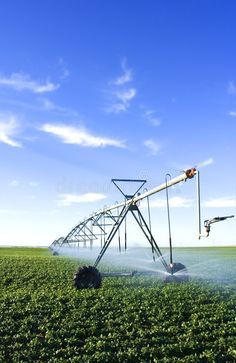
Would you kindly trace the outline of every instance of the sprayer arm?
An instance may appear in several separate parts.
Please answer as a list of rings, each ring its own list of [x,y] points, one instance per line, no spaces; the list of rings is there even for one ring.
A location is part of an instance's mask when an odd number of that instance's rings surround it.
[[[214,218],[210,220],[205,220],[204,222],[204,226],[208,225],[221,221],[225,220],[229,218],[233,218],[235,216],[233,215],[229,216],[227,216],[219,217],[219,216]]]
[[[233,218],[235,216],[233,215],[230,216],[216,217],[210,220],[206,220],[204,221],[204,225],[206,233],[205,237],[208,237],[210,232],[211,224],[221,221],[225,220],[229,218]]]

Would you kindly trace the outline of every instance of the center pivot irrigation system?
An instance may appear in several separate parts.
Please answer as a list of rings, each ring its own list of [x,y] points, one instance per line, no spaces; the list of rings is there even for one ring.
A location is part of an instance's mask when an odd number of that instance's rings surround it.
[[[95,242],[99,243],[100,251],[93,265],[80,267],[74,275],[74,285],[77,289],[90,288],[100,288],[102,277],[111,276],[126,276],[160,274],[157,272],[140,271],[124,272],[100,272],[97,268],[108,248],[115,236],[118,236],[118,244],[119,252],[122,252],[121,239],[121,226],[124,227],[124,250],[127,251],[127,223],[126,218],[128,213],[132,215],[146,238],[151,249],[153,261],[160,261],[164,268],[165,274],[165,281],[169,282],[173,281],[177,282],[188,281],[189,277],[186,267],[181,263],[173,261],[173,257],[170,218],[168,188],[176,184],[196,177],[197,183],[197,199],[198,221],[198,239],[209,236],[211,224],[233,217],[233,216],[216,217],[210,220],[204,220],[205,234],[202,234],[201,229],[200,187],[200,179],[199,172],[194,168],[187,170],[178,177],[171,179],[170,174],[166,174],[164,183],[148,191],[146,188],[141,194],[140,191],[147,180],[121,179],[112,179],[113,184],[115,185],[124,197],[124,201],[102,209],[94,213],[89,217],[78,223],[68,234],[65,238],[61,237],[53,242],[49,248],[56,255],[60,254],[60,250],[65,247],[70,248],[82,246],[92,248]],[[152,233],[151,224],[149,196],[166,189],[166,196],[169,236],[169,262],[167,262],[160,249]],[[148,212],[148,217],[146,221],[139,207],[140,201],[147,198]],[[129,195],[123,191],[121,185],[125,183],[135,185],[135,192]]]

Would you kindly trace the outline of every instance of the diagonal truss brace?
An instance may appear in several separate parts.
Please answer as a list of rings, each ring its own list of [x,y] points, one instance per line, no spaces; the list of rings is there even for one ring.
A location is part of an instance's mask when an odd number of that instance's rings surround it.
[[[136,204],[128,204],[130,205],[125,205],[121,211],[119,216],[117,220],[114,224],[95,262],[93,267],[97,267],[99,263],[104,255],[111,242],[115,236],[129,212],[131,212],[135,220],[141,229],[144,235],[147,239],[151,246],[152,250],[154,256],[156,255],[158,259],[160,259],[161,263],[162,263],[166,270],[168,270],[168,265],[163,256],[146,221]]]

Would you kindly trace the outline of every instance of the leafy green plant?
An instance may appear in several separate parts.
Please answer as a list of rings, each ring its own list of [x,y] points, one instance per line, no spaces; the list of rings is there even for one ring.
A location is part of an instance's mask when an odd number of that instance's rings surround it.
[[[235,362],[236,358],[235,344],[236,328],[236,293],[234,283],[221,286],[196,281],[180,284],[165,284],[160,280],[140,276],[123,278],[105,278],[100,289],[76,290],[72,285],[73,274],[78,265],[78,261],[52,256],[45,250],[37,251],[29,250],[14,253],[0,252],[0,362],[6,363],[15,362],[74,362],[156,362],[167,363],[172,362]]]

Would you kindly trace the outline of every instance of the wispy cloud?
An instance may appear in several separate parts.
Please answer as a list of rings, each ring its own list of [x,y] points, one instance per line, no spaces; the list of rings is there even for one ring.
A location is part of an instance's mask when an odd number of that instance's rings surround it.
[[[210,157],[210,158],[207,159],[199,163],[198,162],[197,168],[201,168],[212,164],[214,163],[214,159]]]
[[[130,107],[130,103],[132,99],[136,96],[136,89],[134,88],[131,88],[127,89],[119,89],[113,90],[112,95],[114,102],[109,106],[105,109],[107,113],[113,113],[117,114],[121,112],[125,112]]]
[[[177,196],[176,196],[169,199],[169,206],[173,208],[188,208],[192,206],[193,200],[191,199],[184,198]],[[167,204],[166,199],[160,198],[153,200],[150,201],[150,207],[157,208],[166,208],[167,206]],[[145,207],[145,204],[142,206]]]
[[[15,179],[16,180],[12,180],[9,184],[10,187],[16,187],[20,186],[20,182],[19,181]],[[28,182],[28,184],[29,186],[34,188],[39,186],[39,183],[34,181],[32,181]]]
[[[210,165],[214,164],[215,160],[211,157],[208,158],[200,162],[195,164],[193,163],[189,165],[190,164],[177,164],[176,163],[175,168],[180,170],[182,172],[193,167],[197,168],[195,169],[200,169]]]
[[[33,187],[38,187],[39,185],[39,183],[34,181],[30,181],[29,184],[29,186],[35,188]]]
[[[236,206],[236,197],[230,196],[228,197],[219,198],[211,199],[209,200],[204,202],[203,205],[204,207],[215,208],[233,207],[235,208]]]
[[[68,117],[78,117],[79,115],[77,111],[73,109],[61,106],[53,102],[48,98],[42,96],[38,96],[33,102],[25,102],[15,99],[2,99],[1,98],[0,103],[6,104],[12,106],[16,106],[23,109],[25,112],[25,109],[40,112],[47,112],[52,113],[58,115],[62,115]]]
[[[40,101],[42,101],[42,105],[45,110],[50,110],[48,111],[55,110],[57,108],[53,102],[48,99],[45,98]]]
[[[30,213],[29,210],[26,210],[22,209],[18,210],[14,208],[15,209],[0,209],[0,214],[12,216],[15,216],[19,217],[19,215],[23,215],[23,214],[25,215]]]
[[[70,72],[63,58],[61,57],[60,56],[58,63],[62,73],[61,78],[62,79],[63,79],[67,78],[70,74]]]
[[[10,146],[15,147],[21,147],[22,145],[21,143],[13,139],[18,134],[19,130],[19,126],[16,117],[10,114],[11,115],[5,114],[0,114],[0,142],[2,142]]]
[[[118,113],[127,111],[130,106],[130,101],[134,98],[136,94],[136,90],[133,88],[129,88],[131,89],[121,90],[123,91],[118,91],[114,93],[114,97],[117,101],[115,102],[110,106],[106,108],[106,112],[109,113],[113,113],[118,114]]]
[[[40,130],[54,135],[61,139],[63,143],[72,144],[76,144],[85,147],[100,148],[110,146],[121,148],[126,148],[124,141],[98,136],[93,135],[83,128],[71,126],[63,125],[48,124],[44,124],[40,129]]]
[[[134,88],[131,88],[127,89],[119,89],[112,92],[112,93],[114,100],[114,101],[110,106],[106,108],[106,112],[109,113],[113,113],[118,114],[118,113],[127,111],[130,106],[130,103],[132,99],[136,96],[136,89]]]
[[[112,82],[115,86],[121,86],[127,83],[132,81],[133,79],[133,73],[132,69],[127,68],[127,63],[126,59],[123,59],[121,63],[121,66],[123,73]]]
[[[155,126],[159,126],[161,123],[161,118],[156,116],[156,112],[153,110],[146,110],[143,115],[146,120],[152,125]]]
[[[154,155],[155,155],[160,151],[161,147],[161,145],[155,141],[151,139],[149,139],[144,141],[144,145],[146,146],[149,151],[149,154]]]
[[[78,116],[78,112],[72,109],[60,106],[56,104],[49,99],[47,98],[39,98],[40,108],[41,110],[50,111],[56,114],[60,114],[66,116]]]
[[[127,83],[131,82],[133,79],[133,73],[131,69],[127,69],[126,64],[126,60],[123,60],[121,65],[123,72],[124,73],[120,76],[114,81],[110,82],[110,87],[109,94],[112,100],[110,105],[104,109],[108,113],[113,113],[118,114],[118,113],[127,111],[130,106],[130,104],[132,100],[136,96],[137,92],[135,88],[133,87],[127,87]]]
[[[3,86],[11,88],[17,91],[21,91],[26,90],[34,93],[38,93],[40,94],[54,91],[59,88],[60,84],[55,84],[51,82],[48,79],[46,82],[42,83],[32,80],[30,76],[26,74],[22,73],[13,73],[8,77],[0,76],[0,86]]]
[[[231,94],[235,94],[236,92],[236,86],[234,82],[235,81],[229,81],[228,84],[228,93]]]
[[[122,103],[115,103],[110,106],[105,108],[105,110],[107,113],[111,113],[118,114],[122,112],[125,112],[127,110],[127,106]]]
[[[87,203],[99,201],[107,198],[107,196],[103,194],[99,193],[86,193],[84,194],[79,195],[75,194],[60,194],[59,197],[60,198],[57,203],[58,206],[69,206],[73,204],[80,203]]]
[[[119,91],[116,93],[116,97],[120,100],[121,100],[122,104],[126,106],[127,107],[128,102],[129,102],[134,98],[136,94],[136,90],[133,88],[129,88],[131,89],[127,89],[125,90]]]
[[[236,111],[230,111],[229,114],[230,116],[235,117],[236,117]]]
[[[12,180],[9,184],[9,186],[14,187],[18,187],[20,184],[18,180]]]

